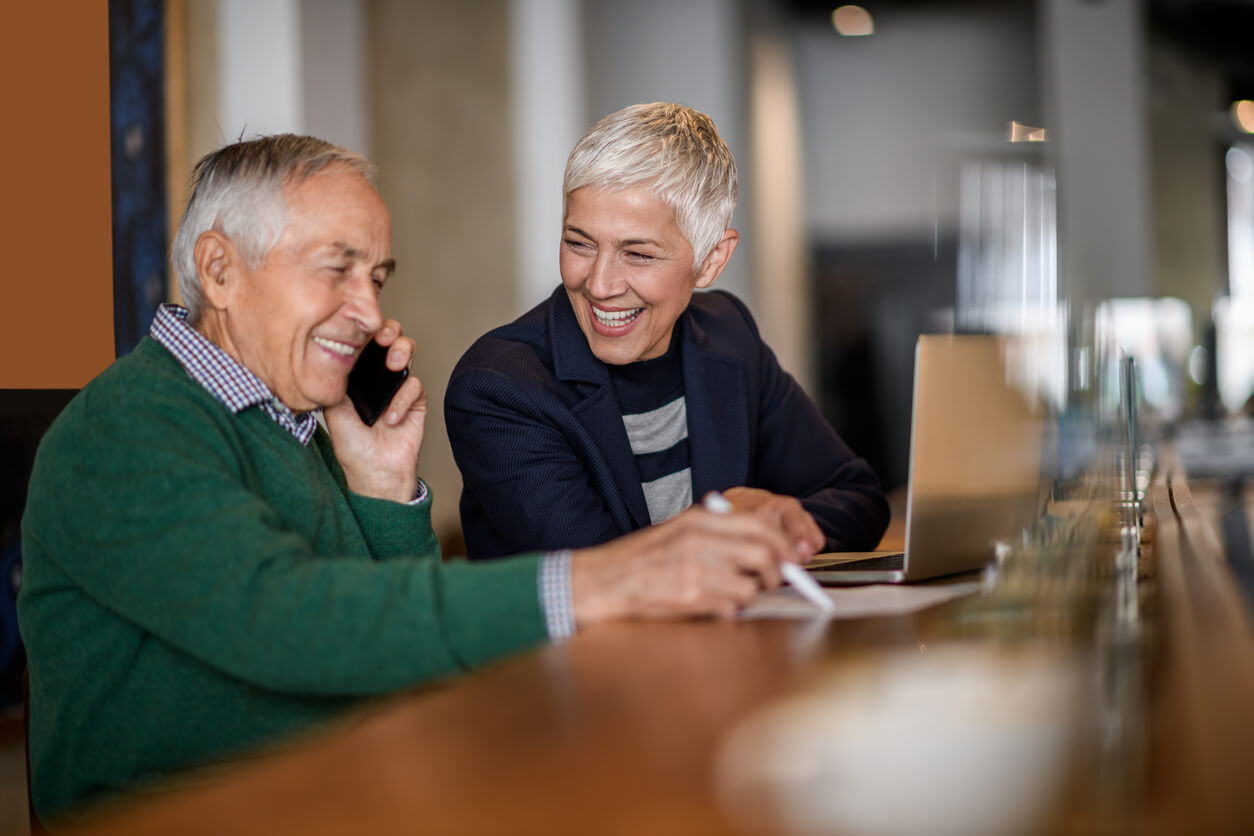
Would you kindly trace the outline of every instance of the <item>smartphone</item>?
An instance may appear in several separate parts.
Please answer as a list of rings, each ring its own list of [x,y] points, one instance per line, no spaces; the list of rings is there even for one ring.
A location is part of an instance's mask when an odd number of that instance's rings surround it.
[[[385,411],[393,396],[408,376],[408,369],[393,371],[386,367],[387,349],[372,339],[363,349],[348,377],[347,393],[362,421],[368,426],[372,426]]]

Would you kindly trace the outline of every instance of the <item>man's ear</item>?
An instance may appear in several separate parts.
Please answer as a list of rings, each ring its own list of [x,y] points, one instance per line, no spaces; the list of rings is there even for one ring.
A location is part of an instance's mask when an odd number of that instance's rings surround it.
[[[708,288],[715,282],[729,261],[738,243],[739,235],[735,229],[727,228],[719,242],[711,249],[698,273],[696,284],[696,288]]]
[[[203,293],[212,308],[225,308],[232,288],[232,280],[242,263],[239,253],[229,238],[214,229],[201,234],[195,244],[193,258],[198,280]]]

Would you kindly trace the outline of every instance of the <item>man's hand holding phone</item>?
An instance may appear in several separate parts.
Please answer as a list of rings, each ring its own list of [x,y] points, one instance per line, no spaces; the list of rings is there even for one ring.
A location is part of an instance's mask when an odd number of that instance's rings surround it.
[[[368,345],[364,346],[349,378],[347,395],[339,404],[324,410],[336,457],[344,472],[350,490],[361,495],[406,502],[414,498],[417,486],[417,466],[425,428],[427,396],[420,380],[407,372],[415,350],[414,340],[401,336],[400,323],[389,319]]]

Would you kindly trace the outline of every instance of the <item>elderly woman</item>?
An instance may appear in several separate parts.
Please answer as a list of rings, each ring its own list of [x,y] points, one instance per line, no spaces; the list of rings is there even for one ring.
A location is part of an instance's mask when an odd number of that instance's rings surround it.
[[[573,548],[596,544],[674,516],[710,491],[722,491],[737,509],[778,517],[793,536],[800,560],[818,551],[873,549],[888,524],[889,509],[873,471],[835,433],[794,379],[779,366],[744,304],[730,293],[693,291],[713,285],[733,254],[740,236],[729,226],[737,197],[737,173],[733,157],[708,116],[675,103],[634,105],[603,118],[577,143],[566,164],[560,264],[561,284],[548,299],[517,320],[480,337],[455,367],[445,399],[446,424],[464,483],[460,511],[469,557],[490,558],[526,550]]]

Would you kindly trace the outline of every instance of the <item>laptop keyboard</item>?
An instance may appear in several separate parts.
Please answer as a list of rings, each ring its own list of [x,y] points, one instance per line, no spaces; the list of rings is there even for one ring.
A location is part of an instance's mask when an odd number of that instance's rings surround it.
[[[904,568],[904,552],[875,556],[857,560],[838,562],[816,561],[809,564],[807,568],[812,570],[835,571],[887,571],[900,570]]]

